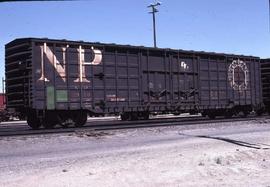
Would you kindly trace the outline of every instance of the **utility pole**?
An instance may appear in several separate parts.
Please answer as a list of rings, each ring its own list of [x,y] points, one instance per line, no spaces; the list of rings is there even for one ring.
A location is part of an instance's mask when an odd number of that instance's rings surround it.
[[[155,49],[157,47],[156,40],[156,26],[155,13],[159,12],[158,11],[158,9],[156,7],[162,4],[159,2],[155,2],[157,3],[151,4],[147,7],[150,8],[151,8],[151,12],[148,13],[152,14],[153,18],[153,31],[154,41],[154,45]]]
[[[269,10],[268,8],[269,20],[268,19],[269,22],[269,33],[270,31],[270,0],[268,2],[268,6]]]

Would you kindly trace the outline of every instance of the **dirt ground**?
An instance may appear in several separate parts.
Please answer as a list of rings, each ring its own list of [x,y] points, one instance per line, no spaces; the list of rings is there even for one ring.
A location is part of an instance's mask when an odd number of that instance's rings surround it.
[[[188,126],[153,128],[96,132],[92,131],[79,131],[71,134],[10,137],[1,137],[0,142],[0,187],[43,187],[104,186],[112,187],[117,186],[151,187],[162,186],[235,186],[252,187],[256,186],[270,187],[270,130],[269,121],[252,121],[248,122],[241,122],[217,124],[208,124]]]

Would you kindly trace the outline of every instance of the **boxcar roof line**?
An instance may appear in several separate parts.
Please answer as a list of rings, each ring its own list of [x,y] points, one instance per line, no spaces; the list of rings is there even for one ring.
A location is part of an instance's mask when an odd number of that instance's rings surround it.
[[[81,40],[79,41],[69,40],[63,39],[59,39],[39,38],[34,38],[31,37],[27,38],[19,38],[12,41],[5,45],[7,46],[22,42],[28,41],[31,40],[35,42],[57,43],[63,44],[76,45],[88,45],[105,46],[121,48],[131,48],[139,50],[146,49],[144,50],[159,51],[167,51],[174,52],[178,53],[178,52],[190,54],[201,54],[217,56],[224,56],[229,57],[227,56],[235,57],[240,58],[238,57],[247,58],[258,58],[259,60],[259,57],[257,57],[249,55],[245,55],[241,54],[241,55],[225,53],[210,52],[202,51],[186,50],[180,49],[162,48],[158,48],[142,46],[127,45],[111,43],[90,42],[86,42]]]

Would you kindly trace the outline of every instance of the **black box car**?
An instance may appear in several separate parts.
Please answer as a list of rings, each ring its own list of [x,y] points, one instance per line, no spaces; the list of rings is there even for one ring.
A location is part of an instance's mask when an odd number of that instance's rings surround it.
[[[263,101],[265,105],[265,108],[268,113],[270,113],[270,59],[262,59],[261,62],[261,77],[262,81],[263,97]]]
[[[71,122],[78,126],[82,126],[86,121],[87,115],[121,114],[122,120],[139,119],[147,119],[151,113],[179,113],[186,112],[195,113],[199,112],[212,118],[219,115],[225,115],[230,116],[239,112],[246,114],[252,110],[259,111],[262,106],[262,92],[260,76],[260,58],[248,56],[178,50],[141,47],[122,45],[59,40],[29,38],[15,39],[6,45],[6,81],[7,107],[28,116],[28,123],[32,128],[37,128],[41,125],[52,127],[57,124],[65,125]]]

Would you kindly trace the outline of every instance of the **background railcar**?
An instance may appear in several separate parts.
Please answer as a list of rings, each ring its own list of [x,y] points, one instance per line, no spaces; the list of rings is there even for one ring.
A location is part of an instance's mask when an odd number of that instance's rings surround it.
[[[265,108],[268,113],[270,113],[270,59],[262,59],[261,62],[261,77],[262,81],[263,95],[263,101],[265,105]]]
[[[256,57],[179,50],[139,47],[124,45],[108,44],[31,38],[15,39],[6,45],[6,81],[7,107],[11,110],[18,112],[23,116],[27,116],[28,124],[33,128],[38,128],[42,125],[49,128],[57,124],[66,125],[73,122],[77,126],[82,126],[86,121],[88,115],[120,114],[123,120],[148,119],[149,114],[156,112],[161,113],[179,113],[186,112],[195,113],[199,112],[212,118],[219,115],[231,116],[240,112],[246,114],[253,110],[260,111],[262,105],[262,93],[260,75],[260,59]]]
[[[6,109],[6,98],[5,93],[0,93],[0,122],[5,121],[9,121],[11,116],[12,116]]]

